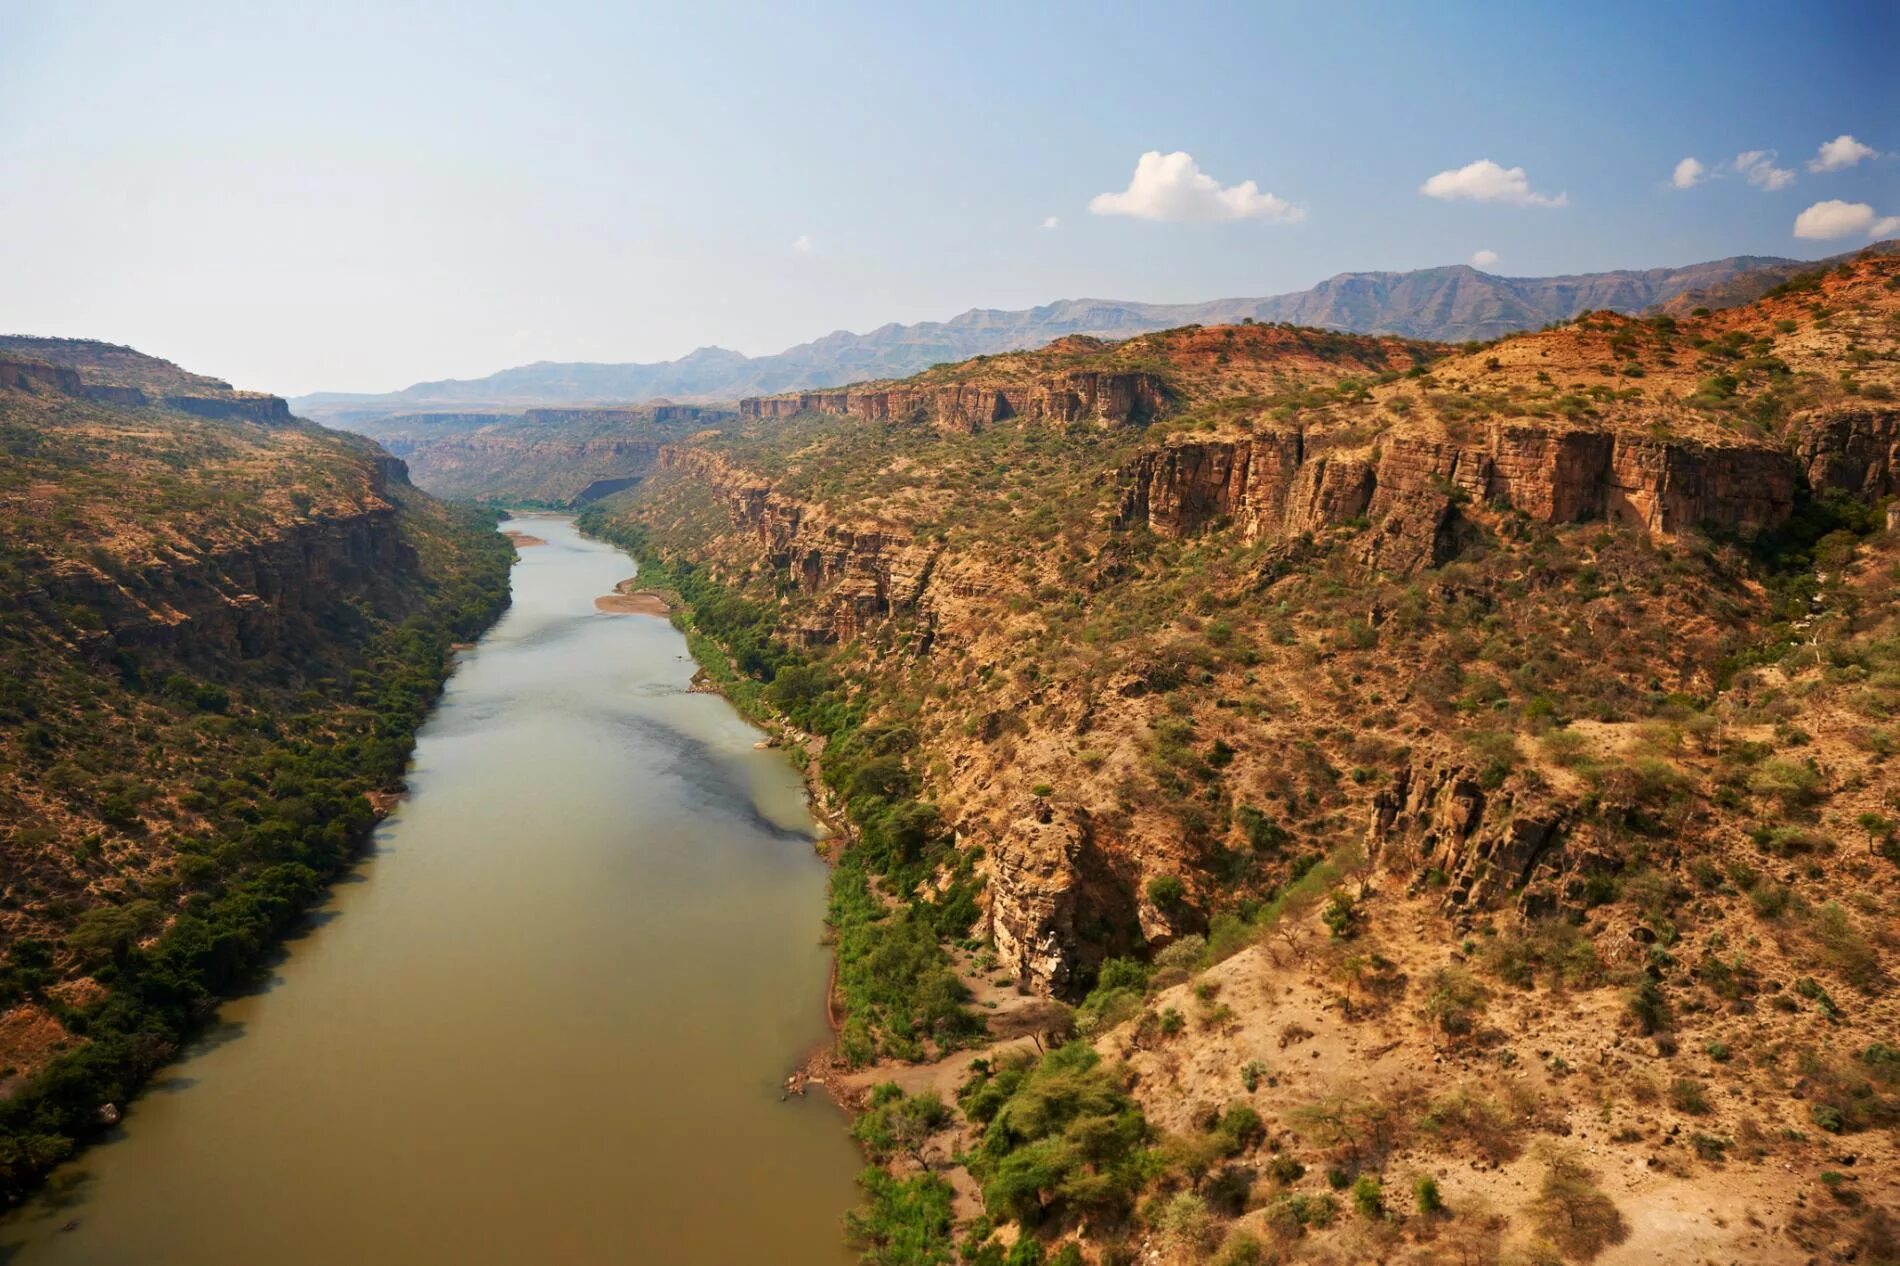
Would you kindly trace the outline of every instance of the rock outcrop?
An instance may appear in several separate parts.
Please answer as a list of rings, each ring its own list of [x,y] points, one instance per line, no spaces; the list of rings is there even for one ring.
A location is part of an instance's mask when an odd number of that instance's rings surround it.
[[[27,592],[27,601],[57,611],[85,610],[93,618],[74,623],[83,647],[101,657],[115,650],[164,650],[185,659],[212,662],[270,654],[302,640],[320,641],[320,619],[338,614],[343,604],[366,601],[384,611],[405,611],[421,563],[400,529],[400,510],[386,494],[404,479],[401,462],[385,457],[375,464],[371,494],[356,513],[289,522],[282,531],[193,556],[175,556],[127,575],[110,576],[84,563],[69,560],[50,567]]]
[[[80,376],[73,370],[36,361],[8,357],[0,359],[0,387],[32,391],[49,391],[77,396],[82,390]]]
[[[1126,952],[1129,946],[1104,938],[1104,929],[1126,929],[1134,924],[1132,885],[1114,871],[1114,864],[1099,842],[1095,823],[1085,810],[1039,799],[1024,808],[995,838],[985,840],[990,877],[988,909],[983,926],[995,943],[999,961],[1009,965],[1023,984],[1055,996],[1074,995],[1108,952]]]
[[[286,425],[293,420],[286,400],[276,396],[252,393],[234,393],[229,396],[212,396],[169,394],[162,399],[164,407],[202,417],[220,420],[248,421],[265,425]]]
[[[144,407],[154,402],[145,390],[135,386],[88,382],[79,370],[67,366],[10,356],[0,356],[0,388],[60,394],[118,407]],[[286,400],[268,394],[231,391],[227,394],[167,393],[160,400],[162,407],[210,419],[250,421],[268,425],[286,425],[293,420]],[[205,379],[206,385],[223,386]]]
[[[1367,563],[1398,572],[1443,563],[1451,550],[1458,505],[1474,501],[1514,510],[1545,524],[1601,519],[1637,526],[1658,537],[1706,524],[1746,534],[1775,526],[1790,514],[1802,472],[1791,455],[1763,443],[1718,444],[1646,437],[1595,429],[1504,425],[1473,441],[1388,434],[1359,450],[1328,449],[1325,438],[1278,430],[1243,439],[1186,439],[1150,449],[1118,474],[1124,487],[1117,519],[1125,525],[1142,524],[1163,535],[1181,536],[1220,522],[1232,523],[1248,540],[1286,538],[1364,518],[1373,529],[1363,550]]]
[[[906,533],[877,525],[840,523],[812,505],[778,493],[767,482],[734,467],[710,452],[689,446],[668,446],[660,451],[657,468],[686,476],[706,487],[723,502],[734,528],[756,543],[759,562],[806,594],[824,597],[791,632],[799,642],[817,644],[848,640],[889,615],[923,613],[925,594],[939,549],[916,541]]]
[[[1571,891],[1575,874],[1599,862],[1596,852],[1578,838],[1575,812],[1529,790],[1507,786],[1487,790],[1471,766],[1427,762],[1400,767],[1374,798],[1366,851],[1394,874],[1411,873],[1418,884],[1442,885],[1447,912],[1477,911],[1513,900],[1527,913],[1547,914],[1578,894]]]
[[[1075,371],[1020,384],[953,383],[942,386],[915,385],[861,388],[744,399],[739,406],[742,418],[776,418],[816,412],[883,422],[920,417],[947,431],[970,432],[1009,419],[1060,424],[1088,422],[1100,425],[1138,425],[1153,419],[1166,405],[1169,393],[1161,378],[1148,373]]]
[[[1900,493],[1900,408],[1871,406],[1838,409],[1807,419],[1800,427],[1799,457],[1811,486],[1818,490],[1834,490],[1869,500]]]

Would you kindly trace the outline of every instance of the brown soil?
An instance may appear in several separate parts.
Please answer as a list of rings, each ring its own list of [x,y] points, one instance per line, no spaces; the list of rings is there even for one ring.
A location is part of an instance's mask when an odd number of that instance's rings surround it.
[[[546,540],[518,530],[504,530],[504,533],[518,548],[543,545],[547,544]]]

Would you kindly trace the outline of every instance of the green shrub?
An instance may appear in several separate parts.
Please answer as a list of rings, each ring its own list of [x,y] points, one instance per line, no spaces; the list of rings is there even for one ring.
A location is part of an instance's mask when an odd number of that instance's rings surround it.
[[[1355,1209],[1363,1217],[1369,1219],[1382,1219],[1385,1213],[1384,1196],[1381,1181],[1373,1174],[1361,1174],[1353,1184],[1352,1197]]]
[[[846,1215],[846,1232],[851,1242],[864,1250],[863,1261],[879,1266],[950,1266],[955,1261],[952,1233],[953,1188],[941,1178],[928,1174],[900,1180],[875,1165],[862,1172],[859,1181],[867,1202]]]
[[[1148,1128],[1139,1108],[1089,1044],[1076,1040],[1049,1052],[1038,1060],[1008,1059],[995,1066],[979,1062],[957,1094],[966,1116],[983,1130],[969,1157],[969,1170],[982,1186],[985,1205],[992,1213],[1032,1226],[1053,1206],[1108,1212],[1122,1209],[1146,1177]]]

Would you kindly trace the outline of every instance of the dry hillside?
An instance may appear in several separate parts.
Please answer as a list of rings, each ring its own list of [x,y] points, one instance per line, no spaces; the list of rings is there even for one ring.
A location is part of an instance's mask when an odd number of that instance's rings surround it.
[[[1870,257],[1780,284],[1754,303],[1701,318],[1588,316],[1544,332],[1455,349],[1262,326],[1203,328],[979,360],[898,383],[746,402],[742,419],[662,451],[656,474],[594,519],[691,600],[702,647],[725,644],[727,690],[784,721],[858,825],[833,885],[847,1064],[959,1105],[943,1116],[896,1090],[874,1094],[860,1128],[906,1182],[873,1184],[858,1235],[876,1251],[916,1231],[942,1191],[971,1261],[1030,1260],[1020,1234],[1086,1260],[1893,1260],[1900,1084],[1891,981],[1900,942],[1900,783],[1891,770],[1900,669],[1891,595],[1900,553],[1887,513],[1900,443],[1900,261]],[[1088,1039],[1026,1066],[1004,1050],[1073,1025]]]

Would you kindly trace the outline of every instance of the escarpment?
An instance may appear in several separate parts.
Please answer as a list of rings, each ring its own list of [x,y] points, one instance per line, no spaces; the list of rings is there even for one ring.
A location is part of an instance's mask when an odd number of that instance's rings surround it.
[[[108,405],[134,408],[155,406],[214,420],[246,421],[271,426],[288,425],[293,420],[286,399],[265,393],[239,392],[216,380],[195,379],[201,386],[189,391],[154,391],[132,384],[95,381],[90,366],[79,368],[56,363],[12,356],[0,356],[0,388],[53,393]]]
[[[248,421],[266,425],[283,425],[292,421],[288,403],[280,397],[254,393],[234,393],[228,396],[168,395],[163,398],[164,407],[211,419]]]
[[[1773,718],[1738,700],[1731,735],[1711,740],[1710,706],[1742,664],[1796,643],[1780,622],[1790,593],[1841,583],[1844,539],[1873,530],[1867,504],[1895,495],[1900,432],[1892,399],[1890,263],[1833,271],[1810,296],[1679,322],[1593,317],[1478,350],[1396,346],[1280,328],[1193,328],[1122,345],[1080,344],[938,368],[913,380],[746,401],[738,420],[661,451],[652,476],[618,508],[666,556],[696,565],[752,602],[760,622],[833,674],[870,723],[903,730],[907,765],[986,881],[978,924],[999,969],[1043,992],[1083,991],[1102,956],[1146,953],[1294,893],[1308,874],[1339,884],[1361,858],[1459,920],[1584,914],[1630,865],[1685,865],[1741,796],[1786,779],[1797,809],[1813,768],[1746,769]],[[1073,372],[1156,373],[1159,427],[1053,427],[1005,389]],[[1872,589],[1857,602],[1816,601],[1805,636],[1872,608]]]
[[[1900,409],[1867,405],[1822,411],[1802,421],[1797,452],[1810,485],[1817,490],[1833,490],[1869,500],[1900,493]]]
[[[731,417],[731,411],[691,405],[658,404],[623,408],[589,407],[527,409],[520,413],[426,413],[339,419],[339,425],[369,436],[411,463],[415,483],[426,491],[453,498],[503,503],[577,506],[632,487],[652,470],[660,447],[706,425]]]
[[[84,609],[98,624],[74,628],[71,637],[90,658],[100,659],[117,650],[163,651],[186,660],[210,664],[304,648],[322,641],[321,623],[353,603],[366,602],[390,615],[400,615],[411,606],[419,567],[415,549],[403,539],[395,506],[381,505],[347,517],[305,521],[289,525],[283,531],[195,557],[176,557],[127,576],[111,576],[71,559],[52,566],[27,591],[23,599],[50,611]]]
[[[1790,514],[1803,472],[1793,454],[1759,443],[1714,444],[1637,436],[1605,430],[1499,426],[1475,442],[1407,435],[1384,435],[1363,448],[1330,448],[1325,437],[1280,430],[1241,439],[1185,439],[1150,449],[1122,470],[1118,522],[1177,537],[1228,520],[1248,540],[1285,538],[1366,518],[1389,545],[1382,565],[1401,572],[1443,563],[1451,543],[1446,528],[1462,502],[1476,501],[1550,524],[1601,520],[1632,525],[1656,537],[1708,526],[1748,534],[1776,526]],[[1864,432],[1842,422],[1839,439],[1818,439],[1808,467],[1829,472],[1846,439]],[[1877,466],[1883,479],[1890,450],[1882,449],[1837,477]]]
[[[742,419],[782,418],[807,413],[828,413],[871,421],[895,421],[919,416],[945,431],[970,432],[1010,419],[1057,424],[1139,425],[1156,417],[1166,407],[1171,394],[1160,376],[1142,372],[1073,371],[1018,384],[959,382],[941,386],[911,385],[860,388],[745,399],[739,404]]]
[[[733,529],[751,546],[748,562],[762,567],[810,601],[803,604],[790,633],[804,645],[848,641],[890,615],[930,617],[926,598],[939,550],[894,527],[837,521],[818,506],[779,493],[765,480],[733,466],[719,456],[691,446],[667,446],[658,455],[657,468],[705,487],[720,501]]]

